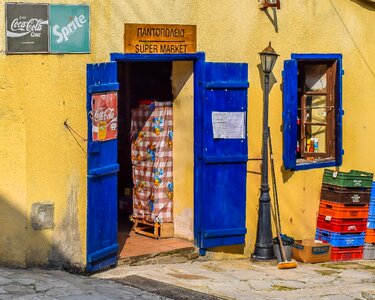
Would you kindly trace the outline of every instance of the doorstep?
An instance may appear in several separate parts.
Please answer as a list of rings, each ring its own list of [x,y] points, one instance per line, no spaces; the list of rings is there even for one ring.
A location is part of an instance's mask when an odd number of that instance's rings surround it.
[[[153,264],[171,264],[187,262],[187,261],[195,259],[199,257],[198,249],[193,246],[189,246],[191,247],[187,247],[176,249],[174,249],[138,255],[123,257],[124,258],[119,257],[118,265],[124,265],[135,266]]]
[[[124,264],[129,265],[154,264],[159,263],[181,263],[198,257],[198,251],[192,242],[176,238],[156,239],[138,234],[133,231],[126,235],[122,235],[122,238],[119,238],[119,260],[118,264],[120,265]]]

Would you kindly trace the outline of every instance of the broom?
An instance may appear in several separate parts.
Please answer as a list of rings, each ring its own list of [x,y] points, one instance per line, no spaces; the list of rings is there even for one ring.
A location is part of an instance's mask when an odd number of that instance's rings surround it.
[[[268,126],[269,149],[270,151],[271,171],[272,175],[273,191],[275,205],[274,206],[274,210],[272,213],[274,220],[277,235],[279,242],[279,247],[281,251],[281,257],[282,261],[278,263],[278,269],[287,269],[296,268],[297,266],[297,262],[295,261],[288,261],[286,258],[285,252],[281,236],[281,225],[278,198],[275,173],[273,155],[271,138],[270,129]]]

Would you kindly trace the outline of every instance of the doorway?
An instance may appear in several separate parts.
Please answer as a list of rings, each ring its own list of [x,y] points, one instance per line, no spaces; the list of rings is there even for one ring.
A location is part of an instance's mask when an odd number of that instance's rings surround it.
[[[133,62],[172,62],[172,88],[173,102],[173,119],[174,131],[173,162],[174,193],[173,213],[174,237],[194,241],[202,256],[208,248],[245,243],[247,139],[246,124],[248,77],[248,66],[244,63],[221,63],[205,62],[205,56],[203,52],[188,54],[160,54],[150,55],[111,53],[111,62],[87,64],[87,121],[88,125],[87,162],[87,272],[94,272],[111,266],[115,266],[118,260],[119,245],[118,234],[118,198],[117,193],[119,164],[118,163],[118,139],[102,141],[93,140],[93,134],[98,127],[94,126],[92,116],[92,101],[95,94],[106,94],[120,91],[120,86],[118,80],[119,64]],[[225,135],[232,133],[230,125],[234,116],[241,115],[237,119],[241,134],[231,138],[216,138],[213,115],[218,113],[224,118]]]
[[[194,150],[193,141],[193,102],[194,97],[193,62],[183,61],[118,61],[117,66],[117,76],[119,85],[118,98],[118,119],[117,160],[120,166],[118,177],[118,231],[119,259],[131,259],[147,255],[184,249],[193,247],[194,234],[193,175]],[[155,136],[154,120],[161,118],[161,130],[169,131],[164,133],[164,138],[160,139],[164,132],[158,133],[158,140]],[[158,161],[158,155],[163,156],[163,161],[171,160],[160,168],[155,167]],[[151,224],[159,223],[161,227],[158,239],[154,234],[155,229]],[[183,190],[191,190],[182,194],[178,192],[182,187],[183,180]],[[190,99],[190,103],[181,103],[186,99]],[[161,195],[161,198],[154,199],[154,195]],[[167,119],[172,123],[167,128]],[[179,145],[183,140],[184,146]]]

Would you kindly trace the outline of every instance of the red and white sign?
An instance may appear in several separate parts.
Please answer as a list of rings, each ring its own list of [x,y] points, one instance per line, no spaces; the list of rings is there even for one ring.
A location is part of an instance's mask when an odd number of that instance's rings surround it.
[[[92,112],[92,141],[105,141],[115,139],[117,138],[118,128],[118,123],[117,96],[117,92],[109,92],[103,93],[93,94],[91,102]]]

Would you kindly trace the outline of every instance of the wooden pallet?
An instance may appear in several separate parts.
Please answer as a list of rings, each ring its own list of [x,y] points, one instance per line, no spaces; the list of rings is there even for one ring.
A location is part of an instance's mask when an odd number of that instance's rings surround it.
[[[174,233],[173,223],[159,223],[157,222],[153,223],[140,219],[133,219],[134,224],[132,229],[135,233],[143,235],[157,239],[162,238],[168,238],[173,237]]]

